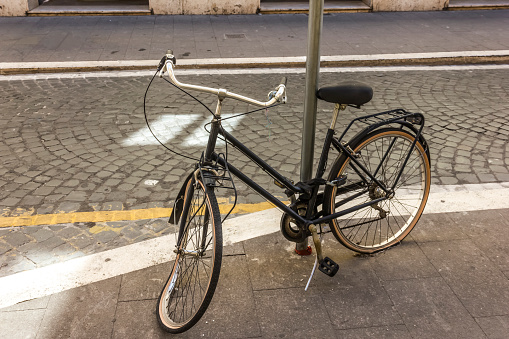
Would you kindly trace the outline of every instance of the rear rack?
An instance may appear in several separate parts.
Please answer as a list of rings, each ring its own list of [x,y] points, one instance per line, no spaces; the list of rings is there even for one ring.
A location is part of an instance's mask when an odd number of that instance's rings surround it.
[[[354,124],[358,123],[363,124],[368,126],[368,132],[375,129],[381,127],[379,126],[390,124],[396,122],[402,122],[409,123],[413,125],[420,125],[418,132],[419,136],[424,125],[424,117],[422,113],[416,113],[408,112],[403,109],[396,109],[369,115],[363,116],[352,120],[343,132],[337,141],[341,141],[348,131]]]

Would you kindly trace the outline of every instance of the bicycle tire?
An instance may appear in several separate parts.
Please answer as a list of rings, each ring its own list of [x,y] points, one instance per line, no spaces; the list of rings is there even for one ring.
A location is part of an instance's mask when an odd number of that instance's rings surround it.
[[[393,197],[343,216],[330,221],[331,231],[339,242],[348,248],[360,253],[373,253],[390,247],[401,242],[415,226],[423,212],[429,193],[431,177],[430,164],[425,148],[421,142],[417,141],[411,155],[395,188]],[[415,136],[403,130],[395,128],[384,128],[355,139],[349,144],[351,148],[357,155],[356,159],[372,173],[379,169],[375,176],[380,182],[388,187],[392,186],[414,140]],[[336,212],[339,204],[344,209],[371,201],[382,196],[382,192],[374,182],[368,177],[369,182],[361,179],[359,170],[353,161],[344,154],[340,154],[331,168],[328,179],[332,181],[342,175],[346,175],[346,182],[339,187],[327,186],[324,192],[324,210],[326,215]]]
[[[204,314],[212,299],[219,277],[222,258],[222,234],[221,219],[218,204],[213,189],[207,186],[200,180],[189,180],[184,197],[184,207],[181,218],[177,241],[176,257],[171,272],[159,298],[157,309],[157,319],[164,330],[171,333],[180,333],[186,331],[196,324]]]

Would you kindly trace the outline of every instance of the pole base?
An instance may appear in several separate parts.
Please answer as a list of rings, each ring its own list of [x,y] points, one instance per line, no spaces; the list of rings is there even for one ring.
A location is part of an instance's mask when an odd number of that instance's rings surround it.
[[[311,246],[308,246],[307,248],[303,250],[299,250],[295,249],[295,253],[302,256],[307,256],[312,254],[312,250]]]

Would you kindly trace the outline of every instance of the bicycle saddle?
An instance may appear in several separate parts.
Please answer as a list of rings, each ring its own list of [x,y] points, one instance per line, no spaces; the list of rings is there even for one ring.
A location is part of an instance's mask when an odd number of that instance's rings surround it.
[[[361,105],[365,104],[371,100],[373,95],[373,91],[371,87],[367,85],[363,84],[359,82],[345,82],[335,86],[322,87],[316,92],[317,98],[331,103],[336,103],[340,104],[361,106]]]

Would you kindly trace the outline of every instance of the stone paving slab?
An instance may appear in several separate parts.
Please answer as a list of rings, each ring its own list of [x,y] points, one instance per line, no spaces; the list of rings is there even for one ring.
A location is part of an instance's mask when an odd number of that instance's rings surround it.
[[[489,249],[483,249],[476,244],[477,236],[472,234],[461,240],[449,232],[439,239],[424,239],[421,235],[446,230],[452,222],[453,226],[471,225],[470,220],[485,220],[484,229],[497,233],[495,215],[507,214],[508,209],[498,210],[424,215],[416,230],[421,236],[411,236],[398,246],[374,255],[359,255],[340,246],[331,235],[326,236],[324,244],[325,253],[339,263],[341,269],[333,279],[317,272],[308,291],[304,291],[304,272],[311,270],[313,257],[296,257],[286,240],[278,232],[239,243],[243,250],[232,251],[240,254],[225,255],[218,287],[211,305],[200,322],[190,330],[177,337],[246,338],[294,337],[303,334],[311,338],[363,338],[370,335],[377,335],[383,338],[505,338],[509,317],[508,274],[489,254]],[[0,310],[0,334],[12,338],[30,337],[45,338],[63,337],[160,338],[170,337],[160,330],[155,315],[158,294],[168,274],[171,263],[165,263],[110,279],[6,308]],[[30,326],[18,326],[28,318]]]
[[[11,17],[0,18],[0,30],[4,33],[0,46],[0,62],[58,61],[159,60],[169,47],[173,49],[179,58],[199,59],[208,58],[294,56],[306,56],[307,14],[280,14],[273,15],[187,16],[137,16]],[[341,13],[324,15],[321,55],[352,55],[413,52],[435,52],[485,50],[509,50],[509,40],[505,30],[509,17],[508,10],[491,11],[468,11]]]
[[[107,337],[111,336],[114,324],[114,318],[117,307],[118,299],[118,293],[121,281],[121,277],[116,277],[104,281],[63,292],[52,296],[49,302],[37,335],[39,338],[76,338],[80,337],[84,338],[92,336],[101,337]]]
[[[472,241],[469,240],[451,241],[445,244],[439,243],[431,243],[420,246],[431,262],[441,274],[443,278],[461,301],[463,306],[475,317],[479,317],[492,316],[500,314],[505,314],[509,312],[509,281],[502,271],[479,250],[474,246]],[[483,299],[484,295],[492,295],[494,292],[498,294],[497,298],[493,300],[489,298]],[[454,262],[456,266],[450,267],[449,262]],[[463,274],[458,274],[459,270]]]
[[[463,306],[448,285],[440,278],[427,278],[425,279],[418,279],[394,281],[386,287],[396,308],[398,309],[407,328],[410,334],[414,338],[438,338],[450,335],[455,337],[474,338],[485,338],[486,336],[476,322]]]
[[[11,338],[36,338],[39,328],[46,310],[45,308],[41,309],[32,309],[20,311],[4,312],[0,312],[0,322],[2,325],[0,331],[4,337]],[[26,320],[20,322],[21,318]]]

